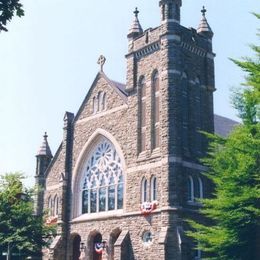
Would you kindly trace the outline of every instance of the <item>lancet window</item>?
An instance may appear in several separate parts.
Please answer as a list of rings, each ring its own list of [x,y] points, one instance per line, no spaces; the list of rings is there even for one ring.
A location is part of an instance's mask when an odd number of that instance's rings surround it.
[[[49,216],[52,216],[53,214],[52,210],[53,212],[53,202],[51,197],[49,197],[48,200],[48,207],[49,213],[48,211]]]
[[[152,149],[158,148],[160,145],[160,94],[159,77],[157,72],[155,72],[152,79],[152,104],[151,123],[152,123],[151,132]]]
[[[188,78],[186,73],[184,72],[182,75],[181,79],[182,97],[182,141],[183,151],[185,155],[188,155],[189,151],[189,144],[190,146],[189,137],[189,129],[190,123],[189,125],[190,115],[189,107],[190,103],[190,96],[188,82]]]
[[[148,200],[147,195],[147,187],[148,189],[147,184],[147,179],[145,178],[142,179],[141,188],[141,201],[142,203],[147,201]]]
[[[188,202],[196,202],[196,199],[202,199],[203,197],[203,183],[200,177],[196,177],[188,176],[187,184],[188,196]]]
[[[156,201],[157,199],[157,179],[154,175],[151,179],[151,186],[150,184],[151,190],[151,201]]]
[[[59,199],[57,195],[54,197],[54,215],[57,216],[59,211]]]
[[[123,209],[124,179],[123,170],[121,160],[113,144],[106,139],[102,139],[102,141],[97,144],[95,148],[92,152],[87,161],[82,180],[81,185],[81,193],[82,201],[81,199],[82,214],[88,213],[92,213]]]
[[[202,136],[200,132],[198,131],[201,131],[202,121],[201,119],[202,115],[202,111],[203,111],[201,107],[203,105],[201,99],[201,82],[199,77],[196,77],[195,82],[195,93],[196,111],[195,117],[196,119],[196,135],[195,145],[197,148],[197,152],[199,153],[201,152],[202,140]]]
[[[59,198],[56,194],[53,199],[51,195],[48,199],[48,204],[49,216],[57,216],[59,212]]]
[[[146,147],[146,88],[145,79],[143,76],[140,80],[139,87],[139,112],[140,116],[139,119],[139,127],[140,139],[139,148],[139,152],[141,152],[145,151]]]
[[[100,91],[97,96],[93,97],[92,104],[93,115],[94,114],[95,114],[99,112],[105,111],[106,109],[106,93],[101,91]]]

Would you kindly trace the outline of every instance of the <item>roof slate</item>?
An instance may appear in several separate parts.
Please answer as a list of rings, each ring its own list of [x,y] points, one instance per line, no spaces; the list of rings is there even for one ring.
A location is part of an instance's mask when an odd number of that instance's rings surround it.
[[[235,126],[239,124],[239,122],[235,121],[225,117],[218,115],[215,114],[214,116],[214,120],[215,134],[217,134],[223,137],[227,137],[228,135]]]

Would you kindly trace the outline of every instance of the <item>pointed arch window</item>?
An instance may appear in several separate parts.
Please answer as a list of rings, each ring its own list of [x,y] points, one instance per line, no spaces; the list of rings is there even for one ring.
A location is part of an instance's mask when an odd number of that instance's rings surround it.
[[[188,176],[187,184],[188,198],[188,202],[194,202],[194,184],[192,176]]]
[[[98,108],[97,106],[97,111],[102,111],[102,106],[103,92],[99,92],[97,97],[98,105],[97,104]]]
[[[200,177],[196,177],[195,179],[194,177],[194,198],[197,199],[202,199],[203,197],[203,185],[202,181]]]
[[[56,216],[58,215],[59,209],[59,199],[57,195],[54,197],[54,205],[53,206],[54,210],[53,215]]]
[[[93,114],[97,114],[95,113],[100,112],[106,110],[106,93],[101,91],[99,91],[97,95],[98,96],[93,97],[92,104],[92,106]]]
[[[92,104],[93,113],[94,115],[97,111],[97,101],[96,97],[93,97]]]
[[[188,155],[189,151],[189,124],[190,117],[189,104],[189,99],[190,97],[188,85],[188,77],[186,73],[184,71],[181,78],[182,98],[182,139],[183,153],[186,155]]]
[[[145,78],[143,77],[140,78],[139,87],[139,134],[140,138],[139,147],[139,152],[142,152],[146,150],[146,89]]]
[[[152,125],[151,129],[151,133],[152,149],[159,148],[160,144],[160,93],[159,76],[157,71],[155,72],[154,73],[152,79],[152,96],[151,103],[152,101],[151,107],[152,109],[151,118],[152,116],[151,121]]]
[[[142,179],[141,188],[141,201],[142,203],[147,201],[148,197],[147,199],[147,179],[145,178]]]
[[[102,100],[101,108],[103,112],[106,108],[106,93],[103,93]]]
[[[150,184],[151,190],[151,201],[156,201],[157,199],[157,179],[154,175],[151,179],[151,186]]]
[[[201,81],[198,75],[195,80],[195,94],[196,110],[195,114],[196,126],[196,130],[195,137],[196,135],[195,145],[197,150],[197,154],[201,152],[202,142],[202,136],[200,132],[202,128],[202,112],[203,110],[201,108],[202,104],[201,99]]]
[[[48,200],[48,205],[49,213],[48,211],[49,216],[53,216],[53,212],[54,214],[53,209],[53,201],[51,197],[51,195]]]
[[[196,199],[202,199],[204,197],[203,192],[203,183],[200,177],[196,177],[188,176],[187,186],[188,194],[188,202],[196,202]]]
[[[200,194],[199,192],[199,197],[200,199],[204,198],[204,194],[203,185],[202,179],[199,177],[198,176],[199,186],[200,187],[199,190]]]
[[[111,142],[104,138],[102,139],[95,147],[90,154],[85,165],[82,179],[81,184],[81,214],[92,213],[123,209],[124,189],[124,180],[123,169],[119,155],[118,155],[114,146]]]

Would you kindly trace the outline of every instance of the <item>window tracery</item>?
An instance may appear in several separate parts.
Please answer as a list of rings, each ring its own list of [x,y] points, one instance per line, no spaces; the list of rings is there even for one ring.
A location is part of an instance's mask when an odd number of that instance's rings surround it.
[[[82,214],[87,213],[92,213],[99,212],[122,209],[123,207],[123,199],[124,179],[122,165],[121,160],[114,147],[108,140],[104,139],[99,143],[98,143],[88,159],[86,165],[81,184],[82,202]]]

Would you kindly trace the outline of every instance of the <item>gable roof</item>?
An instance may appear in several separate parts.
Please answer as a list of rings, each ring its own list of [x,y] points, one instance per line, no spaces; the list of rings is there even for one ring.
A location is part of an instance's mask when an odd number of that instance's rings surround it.
[[[89,97],[92,90],[95,86],[97,82],[100,78],[102,78],[108,83],[110,87],[112,87],[115,91],[122,99],[126,104],[127,102],[127,93],[125,90],[126,86],[124,84],[111,80],[107,77],[103,71],[99,71],[101,72],[98,72],[89,90],[80,107],[75,117],[74,122],[77,120],[85,105]]]
[[[50,163],[44,173],[45,176],[49,176],[48,175],[51,169],[57,160],[59,156],[60,152],[61,154],[62,148],[62,141],[58,148],[54,156],[50,162]]]
[[[239,122],[235,121],[225,117],[218,115],[215,114],[214,117],[214,122],[215,134],[219,135],[223,137],[227,137],[228,135],[232,130],[235,126],[239,124]]]

